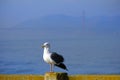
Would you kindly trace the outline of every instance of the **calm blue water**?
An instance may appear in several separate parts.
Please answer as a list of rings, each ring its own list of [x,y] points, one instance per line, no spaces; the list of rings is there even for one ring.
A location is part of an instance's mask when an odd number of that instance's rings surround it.
[[[42,44],[47,41],[51,43],[51,51],[55,51],[64,56],[65,60],[65,64],[66,64],[69,70],[68,73],[71,74],[120,74],[120,34],[118,33],[109,33],[100,32],[102,33],[92,32],[82,32],[76,31],[72,32],[68,30],[69,31],[56,31],[52,30],[52,31],[47,30],[33,29],[3,29],[1,30],[0,31],[0,74],[44,74],[44,73],[49,71],[49,65],[44,62],[42,58],[43,53],[43,49],[41,47]],[[67,72],[59,68],[55,67],[54,71],[63,72]]]

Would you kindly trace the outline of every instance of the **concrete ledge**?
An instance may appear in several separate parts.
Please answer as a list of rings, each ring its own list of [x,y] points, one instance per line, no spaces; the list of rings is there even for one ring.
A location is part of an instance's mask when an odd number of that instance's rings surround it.
[[[24,74],[25,75],[18,74],[20,75],[16,74],[0,74],[0,80],[44,80],[44,76],[42,75],[26,75]]]
[[[26,75],[24,74],[22,75],[18,74],[20,75],[10,74],[11,75],[7,74],[0,74],[0,80],[46,80],[44,79],[52,80],[50,79],[54,80],[58,79],[59,80],[63,80],[61,79],[66,80],[120,80],[120,74],[115,74],[117,75],[113,74],[115,75],[67,75],[67,73],[47,73],[44,75],[29,75],[31,74]],[[63,79],[64,78],[66,79]]]
[[[44,80],[69,80],[68,77],[67,73],[61,73],[51,72],[47,72],[44,77]]]

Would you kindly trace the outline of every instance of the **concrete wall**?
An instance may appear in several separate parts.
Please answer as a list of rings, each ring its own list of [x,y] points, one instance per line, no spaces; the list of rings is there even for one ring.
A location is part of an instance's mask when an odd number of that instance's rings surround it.
[[[11,75],[3,74],[5,75],[0,74],[0,80],[120,80],[120,75],[67,75],[67,73],[47,73],[44,75],[15,75],[9,74]]]

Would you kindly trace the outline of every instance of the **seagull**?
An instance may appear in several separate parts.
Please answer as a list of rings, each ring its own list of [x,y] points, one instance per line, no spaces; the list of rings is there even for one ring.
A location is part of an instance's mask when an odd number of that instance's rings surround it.
[[[53,72],[53,67],[56,66],[63,69],[68,71],[68,70],[64,63],[63,64],[64,60],[64,59],[62,55],[58,54],[55,52],[50,52],[50,44],[47,42],[45,42],[42,46],[43,49],[44,47],[43,54],[43,59],[46,63],[50,64],[50,72]]]

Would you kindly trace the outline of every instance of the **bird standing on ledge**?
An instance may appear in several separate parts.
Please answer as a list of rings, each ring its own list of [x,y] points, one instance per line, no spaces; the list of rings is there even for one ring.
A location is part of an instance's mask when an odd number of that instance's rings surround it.
[[[63,64],[64,60],[63,56],[56,53],[57,52],[52,52],[48,51],[50,50],[50,44],[47,42],[45,42],[42,46],[42,48],[44,48],[43,54],[43,58],[46,63],[50,64],[50,72],[53,72],[53,69],[54,65],[61,68],[65,70],[68,70],[64,64],[64,62]]]

